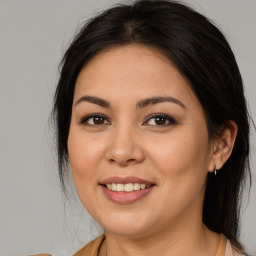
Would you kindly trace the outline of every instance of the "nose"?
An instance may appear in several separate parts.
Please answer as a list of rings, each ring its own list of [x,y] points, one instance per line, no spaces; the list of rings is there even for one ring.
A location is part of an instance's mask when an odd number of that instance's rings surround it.
[[[120,127],[119,129],[115,129],[112,134],[110,138],[110,142],[107,151],[106,155],[108,160],[110,164],[116,164],[120,166],[126,166],[131,165],[142,162],[143,161],[145,157],[143,149],[139,139],[138,140],[138,135],[134,129],[128,127],[122,128]]]

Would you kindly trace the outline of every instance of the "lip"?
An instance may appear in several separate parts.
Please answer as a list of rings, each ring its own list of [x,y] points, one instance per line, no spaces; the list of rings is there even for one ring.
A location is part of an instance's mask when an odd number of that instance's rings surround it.
[[[105,179],[101,182],[99,183],[102,185],[110,184],[114,183],[119,184],[136,183],[150,185],[155,185],[155,183],[150,181],[145,180],[134,176],[130,176],[124,177],[113,176]]]
[[[111,201],[118,204],[130,204],[139,200],[143,198],[149,194],[154,188],[155,187],[154,185],[148,188],[136,191],[128,192],[115,192],[109,189],[103,185],[100,185],[102,189],[105,196]]]
[[[132,176],[123,177],[117,176],[112,176],[114,177],[109,177],[105,179],[101,182],[98,184],[100,185],[105,196],[111,201],[118,204],[129,204],[139,200],[143,198],[151,192],[154,188],[155,183],[138,177]],[[108,184],[113,184],[111,183],[121,184],[136,183],[148,185],[152,185],[148,188],[130,192],[116,192],[108,189],[105,185]]]

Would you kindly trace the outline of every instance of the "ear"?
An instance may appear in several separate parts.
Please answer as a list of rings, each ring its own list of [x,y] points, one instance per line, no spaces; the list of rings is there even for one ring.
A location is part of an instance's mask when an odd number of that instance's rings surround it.
[[[211,160],[208,168],[209,172],[213,172],[215,169],[217,170],[221,169],[230,156],[232,152],[237,134],[238,129],[237,125],[234,121],[230,120],[228,120],[225,124],[221,133],[219,137],[213,139],[212,146],[212,151]]]

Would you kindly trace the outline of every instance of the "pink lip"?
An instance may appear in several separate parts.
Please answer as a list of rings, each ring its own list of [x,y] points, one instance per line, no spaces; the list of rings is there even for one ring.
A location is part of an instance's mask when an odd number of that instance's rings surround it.
[[[156,183],[149,181],[133,176],[124,177],[120,177],[114,176],[116,177],[110,177],[106,179],[99,183],[104,185],[107,184],[117,183],[119,184],[136,183],[149,185],[153,185]]]
[[[152,186],[146,189],[136,191],[128,192],[115,192],[110,190],[104,186],[102,185],[100,185],[102,188],[104,194],[107,198],[113,202],[120,204],[129,204],[139,200],[147,195],[153,190],[155,186]],[[108,184],[110,183],[105,183]],[[145,184],[144,182],[143,184]]]
[[[134,176],[122,177],[114,176],[116,177],[110,177],[105,179],[99,184],[102,188],[104,194],[107,198],[113,202],[120,204],[127,204],[132,203],[146,196],[147,194],[151,192],[154,187],[155,183],[150,181],[139,178]],[[148,188],[130,192],[117,192],[109,190],[105,185],[108,184],[113,184],[111,183],[121,184],[136,183],[148,185],[152,185],[152,186]]]

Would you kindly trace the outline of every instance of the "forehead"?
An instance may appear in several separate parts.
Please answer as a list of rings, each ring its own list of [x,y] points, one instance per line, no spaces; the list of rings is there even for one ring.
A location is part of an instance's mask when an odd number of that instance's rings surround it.
[[[174,96],[187,101],[197,101],[196,97],[192,91],[187,81],[180,73],[169,59],[165,55],[155,48],[139,45],[129,45],[127,46],[114,47],[101,52],[91,59],[81,71],[76,82],[74,99],[80,97],[84,94],[92,94],[95,96],[102,96],[113,99],[124,99],[133,98],[136,100],[142,97],[151,97],[156,95],[167,96]]]

